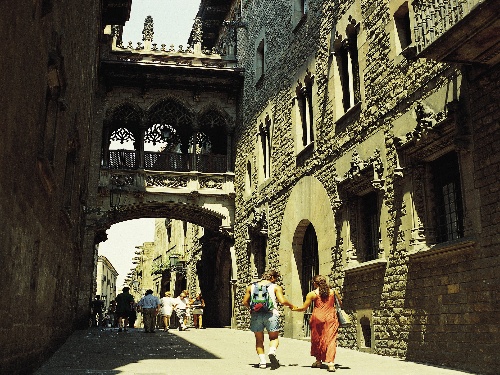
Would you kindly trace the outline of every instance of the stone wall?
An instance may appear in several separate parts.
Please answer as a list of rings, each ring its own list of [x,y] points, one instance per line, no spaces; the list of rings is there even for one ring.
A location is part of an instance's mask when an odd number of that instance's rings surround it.
[[[337,6],[328,1],[313,1],[306,16],[298,26],[292,24],[292,1],[257,2],[244,2],[243,19],[249,27],[238,31],[238,55],[246,73],[242,105],[242,123],[237,132],[235,245],[237,256],[239,302],[252,276],[248,264],[248,219],[255,208],[265,210],[268,227],[267,266],[284,272],[283,286],[295,304],[300,283],[297,257],[300,253],[296,236],[302,221],[313,223],[321,247],[319,257],[331,259],[326,274],[343,293],[345,306],[356,323],[340,331],[339,345],[378,353],[483,373],[496,373],[499,365],[493,347],[500,339],[491,319],[498,310],[493,290],[496,284],[491,275],[499,270],[493,255],[498,248],[498,205],[492,201],[498,192],[498,159],[494,157],[498,138],[498,107],[493,104],[498,96],[498,69],[475,70],[465,75],[457,68],[427,60],[407,58],[397,51],[392,13],[402,2],[351,1]],[[428,195],[432,193],[432,186],[420,169],[447,151],[456,152],[459,158],[464,200],[464,238],[435,247],[429,227],[432,216]],[[331,48],[337,32],[342,34],[353,18],[358,24],[357,44],[359,56],[361,102],[346,113],[342,112],[342,94]],[[378,196],[380,213],[380,252],[375,262],[361,262],[357,257],[362,245],[352,241],[357,229],[351,212],[358,209],[353,203],[369,190]],[[294,100],[297,81],[302,81],[308,71],[313,74],[314,145],[303,151],[297,150]],[[299,196],[292,192],[301,182],[311,176],[320,181],[328,195],[336,228],[330,232],[324,222],[302,208],[305,200],[314,207],[317,188]],[[272,117],[271,178],[264,180],[258,176],[261,160],[257,137],[258,123],[265,112]],[[301,316],[285,312],[283,334],[300,338]],[[262,38],[266,44],[264,77],[255,77],[255,53]],[[362,348],[363,318],[368,319],[372,337],[369,348]],[[237,319],[239,328],[248,329],[249,313],[241,307]],[[424,129],[419,107],[428,111],[431,129]],[[246,186],[247,167],[250,163],[253,186]],[[421,239],[419,229],[426,232]]]
[[[71,334],[72,330],[84,323],[88,324],[90,299],[95,280],[93,273],[95,256],[92,237],[88,248],[83,245],[83,208],[88,192],[87,185],[89,173],[89,146],[93,132],[98,44],[100,29],[100,2],[17,1],[0,5],[0,32],[3,42],[4,56],[0,62],[0,83],[3,93],[0,103],[2,115],[2,132],[0,152],[0,210],[1,240],[0,262],[2,266],[1,301],[0,313],[3,319],[0,334],[3,339],[1,345],[0,374],[29,374]]]

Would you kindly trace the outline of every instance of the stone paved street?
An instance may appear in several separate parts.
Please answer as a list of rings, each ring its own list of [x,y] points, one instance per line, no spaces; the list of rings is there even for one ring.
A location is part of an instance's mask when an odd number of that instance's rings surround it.
[[[280,338],[280,346],[277,353],[282,367],[271,369],[270,365],[264,370],[256,368],[257,357],[255,353],[253,336],[251,332],[226,329],[214,329],[162,332],[147,334],[140,328],[118,333],[116,329],[106,329],[102,330],[94,328],[75,332],[66,342],[35,374],[42,375],[107,374],[139,375],[158,374],[190,374],[194,375],[227,374],[264,374],[268,371],[276,371],[275,374],[327,374],[327,369],[314,369],[310,367],[313,360],[309,355],[310,342],[285,338]],[[336,362],[338,375],[388,375],[392,374],[403,375],[417,374],[432,375],[446,375],[467,374],[465,372],[409,362],[403,360],[338,348]]]

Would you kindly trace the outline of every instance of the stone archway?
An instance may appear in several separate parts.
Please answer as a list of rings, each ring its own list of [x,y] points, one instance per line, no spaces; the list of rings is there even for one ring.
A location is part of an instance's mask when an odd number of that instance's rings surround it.
[[[282,223],[279,249],[282,279],[287,298],[295,304],[299,304],[303,299],[300,279],[301,275],[301,268],[300,268],[304,235],[309,224],[313,225],[316,232],[318,248],[319,273],[326,276],[330,275],[332,266],[331,249],[335,244],[335,226],[334,215],[328,193],[320,181],[316,177],[308,176],[301,179],[294,187],[287,202]],[[284,333],[286,337],[300,338],[304,337],[303,326],[303,318],[301,314],[287,312],[285,320]]]

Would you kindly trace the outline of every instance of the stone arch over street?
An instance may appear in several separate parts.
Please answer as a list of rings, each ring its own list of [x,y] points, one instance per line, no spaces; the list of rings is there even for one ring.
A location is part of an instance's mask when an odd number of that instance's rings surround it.
[[[335,243],[335,221],[330,199],[325,188],[317,178],[308,176],[301,179],[293,188],[287,202],[282,222],[279,249],[283,283],[287,298],[296,304],[303,300],[303,295],[301,279],[302,267],[302,248],[307,228],[312,224],[316,234],[317,244],[319,273],[328,277],[331,273],[331,249]],[[303,314],[290,314],[285,318],[285,337],[304,338]]]

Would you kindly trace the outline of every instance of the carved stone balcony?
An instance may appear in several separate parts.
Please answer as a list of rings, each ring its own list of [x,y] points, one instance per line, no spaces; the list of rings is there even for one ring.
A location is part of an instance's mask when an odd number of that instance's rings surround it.
[[[417,57],[431,59],[443,62],[494,65],[500,61],[500,17],[500,3],[496,0],[414,0],[412,4],[415,14],[415,43],[417,50]]]

